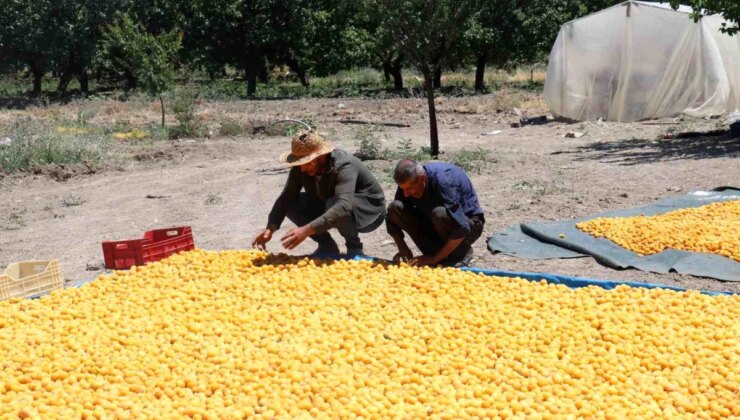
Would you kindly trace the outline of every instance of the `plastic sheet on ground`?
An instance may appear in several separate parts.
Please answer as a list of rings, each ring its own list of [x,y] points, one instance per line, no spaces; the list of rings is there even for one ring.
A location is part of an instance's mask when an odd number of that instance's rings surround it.
[[[740,263],[728,258],[714,254],[684,251],[670,249],[653,255],[642,256],[620,246],[605,238],[596,238],[576,228],[577,223],[599,217],[620,217],[640,215],[656,215],[683,208],[698,207],[714,202],[740,199],[740,188],[722,187],[712,191],[697,191],[682,196],[664,198],[649,206],[609,212],[572,220],[551,222],[535,222],[525,223],[495,234],[489,240],[488,247],[491,252],[531,259],[570,258],[585,255],[590,255],[606,266],[618,269],[633,268],[648,272],[663,273],[674,272],[729,281],[740,281]]]

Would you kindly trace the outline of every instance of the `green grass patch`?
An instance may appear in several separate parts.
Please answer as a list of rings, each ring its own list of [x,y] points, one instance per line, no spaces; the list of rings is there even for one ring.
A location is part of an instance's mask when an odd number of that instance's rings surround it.
[[[91,128],[82,126],[55,126],[27,118],[14,123],[4,136],[11,138],[11,144],[0,147],[0,169],[7,173],[13,172],[30,168],[56,164],[64,165],[82,163],[98,163],[103,161],[108,155],[112,142],[110,137]]]

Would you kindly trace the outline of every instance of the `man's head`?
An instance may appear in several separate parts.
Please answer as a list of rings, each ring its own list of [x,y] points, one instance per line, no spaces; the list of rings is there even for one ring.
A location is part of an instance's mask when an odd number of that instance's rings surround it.
[[[399,162],[396,167],[394,173],[394,181],[396,182],[403,192],[405,197],[410,197],[418,199],[422,198],[426,189],[427,177],[425,170],[421,164],[411,159],[404,159]]]
[[[301,166],[301,171],[309,175],[314,176],[323,172],[328,162],[328,154],[334,149],[333,145],[325,141],[324,137],[313,131],[309,130],[300,132],[293,137],[291,143],[291,151],[284,153],[280,156],[281,163],[290,166]]]

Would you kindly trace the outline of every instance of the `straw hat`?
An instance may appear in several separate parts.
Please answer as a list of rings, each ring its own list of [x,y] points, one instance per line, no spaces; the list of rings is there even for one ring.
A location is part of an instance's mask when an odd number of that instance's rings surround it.
[[[302,165],[309,162],[322,155],[329,153],[334,149],[334,145],[328,142],[319,134],[311,130],[304,130],[295,135],[292,139],[291,144],[291,151],[284,153],[280,156],[280,162],[285,165],[292,166]]]

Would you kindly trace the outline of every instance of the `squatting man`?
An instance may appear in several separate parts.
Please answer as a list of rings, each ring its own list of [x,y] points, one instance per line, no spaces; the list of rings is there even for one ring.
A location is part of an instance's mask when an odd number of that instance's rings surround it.
[[[292,138],[290,151],[280,157],[281,163],[291,167],[285,187],[275,202],[268,218],[267,227],[256,236],[251,245],[263,251],[286,217],[296,225],[280,239],[284,249],[292,250],[308,237],[319,244],[313,256],[339,254],[339,247],[328,231],[336,228],[345,241],[348,256],[363,255],[363,246],[358,234],[375,231],[385,219],[387,229],[398,248],[394,262],[407,261],[411,266],[434,265],[467,266],[472,258],[472,244],[482,235],[485,219],[476,192],[469,178],[462,169],[449,163],[437,162],[422,164],[409,159],[399,161],[394,172],[394,179],[398,187],[393,200],[386,211],[384,194],[381,186],[366,166],[351,154],[335,147],[314,131],[302,131]],[[423,254],[415,258],[405,240],[406,233]]]

